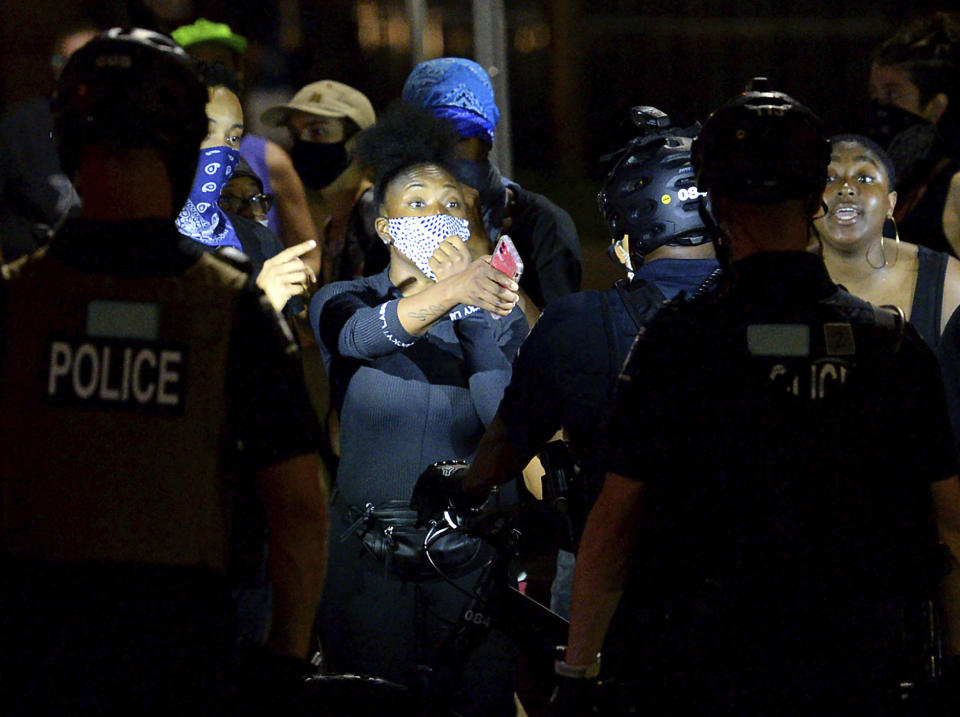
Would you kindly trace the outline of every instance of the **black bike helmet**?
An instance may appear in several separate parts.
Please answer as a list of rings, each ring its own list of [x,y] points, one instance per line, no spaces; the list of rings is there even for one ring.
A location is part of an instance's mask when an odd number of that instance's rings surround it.
[[[176,200],[185,200],[193,180],[198,158],[199,146],[207,132],[206,106],[208,95],[186,52],[167,36],[149,30],[113,28],[99,35],[74,53],[61,73],[51,106],[62,165],[71,176],[76,170],[81,148],[98,144],[120,149],[154,147],[166,157]]]
[[[693,145],[692,161],[697,173],[697,183],[701,190],[737,201],[766,204],[821,195],[824,188],[830,155],[830,146],[824,135],[821,122],[812,111],[785,93],[768,90],[765,78],[756,78],[742,94],[723,105],[710,116]]]
[[[617,158],[598,195],[598,206],[614,241],[628,235],[631,258],[635,266],[639,266],[647,254],[664,245],[694,246],[710,242],[715,231],[704,222],[701,207],[706,193],[699,191],[691,160],[691,137],[699,127],[682,130],[672,129],[668,115],[653,107],[636,107],[631,110],[634,123],[645,131],[613,156]]]

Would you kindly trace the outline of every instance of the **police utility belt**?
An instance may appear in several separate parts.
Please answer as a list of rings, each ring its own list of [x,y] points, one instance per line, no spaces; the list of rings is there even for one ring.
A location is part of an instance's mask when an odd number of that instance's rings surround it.
[[[357,538],[366,555],[382,564],[385,577],[409,581],[419,581],[442,577],[453,578],[461,576],[479,567],[485,556],[481,539],[444,520],[432,520],[422,527],[416,527],[417,513],[410,508],[407,501],[393,500],[378,504],[350,505],[344,513],[350,525],[340,536],[341,543]]]

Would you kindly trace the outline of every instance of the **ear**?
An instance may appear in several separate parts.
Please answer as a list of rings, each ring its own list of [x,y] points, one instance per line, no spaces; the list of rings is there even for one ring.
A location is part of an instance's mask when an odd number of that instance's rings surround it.
[[[613,241],[614,252],[619,262],[625,266],[627,265],[630,260],[629,247],[629,235],[624,233],[623,238]]]
[[[945,112],[949,103],[949,97],[941,91],[928,101],[921,109],[921,116],[936,125]]]
[[[378,235],[384,243],[389,246],[392,242],[392,238],[388,232],[388,221],[386,217],[380,216],[375,219],[375,228]]]
[[[892,217],[897,201],[898,196],[896,191],[891,191],[888,195],[889,210],[888,214]]]

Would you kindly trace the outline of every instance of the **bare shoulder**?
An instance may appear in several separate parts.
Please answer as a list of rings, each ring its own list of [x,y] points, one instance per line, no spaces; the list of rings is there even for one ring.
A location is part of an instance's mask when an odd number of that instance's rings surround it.
[[[960,255],[960,171],[952,177],[946,200],[944,204],[942,219],[943,231],[954,252]]]
[[[960,170],[952,176],[948,197],[949,196],[956,201],[960,201]]]
[[[946,323],[960,304],[960,261],[953,257],[949,257],[945,274],[942,309],[941,330],[945,327]]]

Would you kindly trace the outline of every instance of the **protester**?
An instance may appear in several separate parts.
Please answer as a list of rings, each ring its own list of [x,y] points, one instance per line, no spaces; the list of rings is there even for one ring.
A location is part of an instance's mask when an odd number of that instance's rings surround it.
[[[436,577],[420,580],[391,571],[391,559],[381,563],[362,548],[365,506],[385,508],[397,500],[405,507],[417,476],[433,461],[470,458],[509,381],[511,361],[529,328],[517,305],[517,283],[489,265],[489,256],[473,260],[465,245],[469,234],[462,190],[448,169],[454,138],[430,114],[402,105],[357,139],[357,156],[377,174],[373,195],[380,213],[375,226],[391,257],[390,266],[377,276],[326,285],[311,302],[310,315],[341,415],[341,451],[333,510],[333,534],[342,537],[332,547],[328,584],[318,620],[326,658],[333,670],[377,675],[409,685],[417,685],[425,668],[455,667],[436,664],[434,652],[445,628],[457,619],[480,572],[475,565],[453,584]],[[449,697],[468,715],[513,714],[513,663],[505,638],[495,631],[471,656]]]
[[[247,131],[241,139],[240,153],[262,180],[265,192],[275,197],[275,203],[268,212],[268,225],[272,232],[280,237],[288,248],[317,238],[317,232],[309,212],[302,184],[285,150],[276,143]],[[242,98],[242,87],[244,76],[243,57],[248,47],[247,39],[233,31],[229,25],[200,18],[191,24],[178,27],[171,36],[193,56],[208,63],[220,63],[234,73],[239,79],[241,87],[235,92]],[[320,270],[320,251],[313,250],[303,258],[315,273]]]
[[[889,153],[896,168],[898,201],[894,216],[902,238],[909,243],[930,247],[936,251],[960,255],[960,15],[938,11],[915,21],[884,42],[874,53],[870,76],[871,113],[869,135]]]
[[[364,247],[348,241],[348,228],[362,208],[358,205],[364,193],[371,185],[353,154],[354,139],[358,132],[372,126],[377,117],[370,102],[363,93],[345,84],[331,80],[321,80],[309,84],[300,89],[288,103],[270,108],[261,116],[265,125],[286,127],[292,141],[291,158],[293,165],[306,188],[306,195],[314,223],[319,229],[323,258],[322,283],[356,278],[362,274]]]
[[[462,58],[441,58],[419,63],[406,79],[402,94],[404,100],[420,106],[450,123],[460,138],[456,148],[455,177],[479,193],[483,222],[490,241],[495,242],[501,233],[509,234],[524,261],[525,269],[519,285],[541,309],[556,298],[579,290],[581,278],[581,249],[576,227],[568,214],[545,197],[525,189],[515,182],[503,176],[489,158],[500,113],[495,101],[492,85],[486,72],[478,63]]]
[[[832,155],[823,199],[826,209],[814,224],[822,244],[823,257],[831,278],[855,295],[877,305],[893,305],[902,308],[906,317],[930,346],[936,348],[942,331],[960,302],[960,262],[948,255],[900,240],[893,216],[899,195],[894,191],[895,169],[887,154],[871,140],[854,135],[841,135],[832,139]]]

